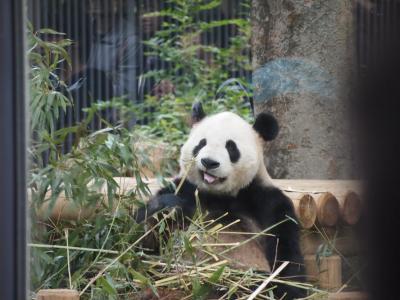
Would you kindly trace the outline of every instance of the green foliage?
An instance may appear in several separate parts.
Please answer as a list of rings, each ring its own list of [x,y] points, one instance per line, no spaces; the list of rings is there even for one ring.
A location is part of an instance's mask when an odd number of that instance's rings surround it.
[[[139,196],[148,195],[149,191],[142,179],[144,177],[141,170],[145,168],[152,168],[151,163],[144,152],[136,151],[136,147],[138,138],[136,134],[121,126],[109,127],[93,132],[88,131],[88,127],[95,115],[111,105],[110,103],[99,102],[86,109],[87,117],[80,123],[74,126],[60,129],[53,132],[52,136],[47,132],[43,133],[44,140],[31,152],[35,161],[40,163],[32,164],[30,185],[33,203],[37,208],[48,201],[48,212],[51,211],[59,195],[63,193],[68,200],[73,202],[79,207],[96,206],[102,199],[101,188],[106,185],[107,193],[108,207],[113,207],[113,201],[119,184],[113,178],[128,174],[136,179],[137,187],[132,193]],[[61,147],[69,134],[74,134],[74,145],[68,153],[64,154],[60,153]],[[44,167],[41,158],[46,152],[49,156],[48,164]]]
[[[30,24],[27,34],[28,48],[28,57],[31,65],[29,82],[31,99],[30,104],[31,119],[30,127],[36,137],[36,141],[41,141],[47,136],[53,136],[56,122],[59,118],[61,109],[65,112],[67,106],[71,105],[71,100],[60,91],[67,88],[65,83],[61,81],[57,73],[61,63],[66,62],[70,67],[71,63],[66,47],[71,45],[71,40],[61,38],[54,42],[45,41],[40,37],[44,34],[50,34],[62,37],[64,34],[55,31],[50,29],[45,29],[34,31]]]
[[[209,1],[201,0],[192,1],[170,0],[168,7],[174,7],[150,14],[157,16],[170,17],[173,21],[164,20],[162,27],[153,38],[145,43],[152,49],[146,54],[155,56],[168,63],[171,68],[151,72],[146,76],[153,76],[157,81],[168,80],[174,84],[177,96],[182,97],[188,94],[197,95],[203,99],[208,100],[213,99],[218,86],[231,77],[229,73],[243,69],[250,70],[249,57],[245,53],[249,46],[250,27],[248,18],[232,19],[202,21],[198,19],[202,12],[216,8],[221,4],[220,0]],[[232,38],[228,48],[222,48],[212,45],[205,45],[201,43],[201,36],[216,28],[233,24],[238,30],[238,35]]]
[[[49,42],[40,38],[41,34],[63,35],[50,29],[44,29],[34,32],[31,27],[28,32],[30,47],[28,54],[31,67],[29,76],[31,92],[30,106],[32,118],[31,126],[32,140],[30,149],[31,159],[31,168],[28,175],[31,201],[32,243],[46,246],[38,248],[33,246],[31,253],[31,285],[33,291],[45,287],[62,287],[68,285],[67,259],[65,248],[52,248],[59,245],[65,246],[64,229],[69,228],[69,243],[70,247],[88,248],[93,250],[71,251],[70,260],[73,286],[80,288],[89,281],[93,273],[98,271],[99,265],[109,261],[109,253],[99,255],[96,249],[122,249],[137,239],[144,232],[131,219],[132,206],[142,202],[143,196],[149,193],[148,187],[143,181],[142,169],[151,167],[145,152],[136,149],[138,136],[120,125],[112,126],[101,118],[101,111],[120,102],[99,102],[86,109],[87,118],[71,127],[56,129],[55,125],[62,111],[73,104],[64,94],[68,87],[58,78],[66,61],[69,66],[69,58],[66,51],[71,42],[65,39]],[[132,291],[138,288],[132,286],[133,274],[123,285],[114,283],[116,277],[120,276],[118,266],[113,266],[105,276],[100,278],[92,288],[92,293],[108,294],[116,296],[115,292],[125,288]],[[73,221],[61,221],[46,219],[61,196],[79,212],[86,209],[95,216],[90,222],[83,217]],[[128,174],[135,178],[138,184],[133,190],[125,191],[122,196],[115,178]],[[89,129],[89,125],[96,115],[106,128],[93,132]],[[74,143],[71,150],[67,153],[60,151],[68,137],[73,137]],[[101,191],[104,187],[108,191],[105,197]],[[48,157],[48,162],[44,164],[43,157]],[[112,214],[117,205],[118,214]],[[120,263],[125,264],[124,258]],[[128,260],[135,260],[132,256]]]
[[[146,55],[156,56],[168,64],[170,68],[148,72],[145,76],[153,78],[159,83],[167,82],[173,85],[175,91],[161,97],[147,96],[146,100],[141,106],[137,107],[137,114],[149,120],[146,126],[142,126],[138,129],[148,136],[154,136],[169,144],[175,150],[175,158],[190,129],[188,117],[192,104],[196,101],[202,102],[207,113],[214,113],[227,110],[235,112],[247,119],[251,120],[251,112],[249,108],[250,87],[244,78],[231,78],[232,73],[239,70],[250,70],[249,52],[250,27],[249,16],[237,19],[199,21],[199,17],[202,12],[207,12],[221,5],[221,0],[206,1],[202,0],[189,1],[169,0],[170,8],[149,14],[155,16],[169,17],[172,21],[165,20],[162,24],[162,28],[146,44],[150,49]],[[229,45],[226,49],[213,45],[205,45],[201,43],[201,36],[216,28],[230,25],[237,29],[238,34],[230,38]]]
[[[115,256],[118,251],[122,250],[139,238],[144,230],[133,222],[130,215],[130,210],[128,206],[122,205],[115,215],[103,209],[99,210],[99,214],[89,221],[85,220],[67,221],[54,223],[36,224],[32,229],[32,235],[35,243],[52,244],[47,248],[31,247],[31,285],[34,291],[40,288],[47,288],[68,287],[67,257],[65,248],[61,249],[50,248],[53,245],[66,245],[65,235],[63,233],[63,228],[69,228],[69,245],[80,248],[84,250],[70,250],[70,261],[72,273],[72,284],[75,289],[81,290],[95,274]],[[116,300],[115,291],[136,291],[140,288],[133,284],[134,277],[130,272],[133,268],[140,271],[142,267],[138,255],[133,251],[107,272],[106,276],[101,278],[93,287],[93,291],[98,295],[105,295],[110,294]],[[94,249],[106,249],[104,253],[95,252]],[[116,278],[125,278],[115,282]]]

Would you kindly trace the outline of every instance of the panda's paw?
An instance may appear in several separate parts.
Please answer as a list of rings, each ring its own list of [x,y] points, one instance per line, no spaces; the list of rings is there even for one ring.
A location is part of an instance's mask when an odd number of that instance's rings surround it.
[[[157,213],[168,208],[182,207],[184,201],[179,197],[173,194],[163,194],[155,197],[150,200],[145,206],[138,209],[134,215],[134,220],[135,218],[136,223],[142,223],[148,218]]]
[[[274,291],[274,296],[278,299],[292,300],[297,299],[302,299],[306,297],[307,295],[306,291],[303,289],[282,284],[277,286],[277,287]]]

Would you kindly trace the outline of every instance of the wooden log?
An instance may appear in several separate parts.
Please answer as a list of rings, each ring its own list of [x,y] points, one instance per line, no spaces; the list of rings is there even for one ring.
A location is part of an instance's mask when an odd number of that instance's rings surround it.
[[[74,220],[89,219],[94,215],[95,211],[94,207],[87,208],[79,206],[69,199],[65,197],[62,193],[57,199],[54,204],[54,205],[49,213],[49,206],[50,202],[48,201],[42,204],[39,209],[38,214],[39,218],[43,220],[48,217],[54,220]],[[100,204],[97,206],[100,207]]]
[[[328,297],[328,300],[366,300],[368,299],[368,295],[366,293],[357,291],[352,291],[350,292],[344,292],[334,293],[330,293]]]
[[[43,290],[38,291],[36,299],[39,300],[79,300],[79,292],[75,290],[63,289],[43,289]]]
[[[319,265],[315,255],[306,255],[304,258],[306,273],[308,279],[312,282],[316,282],[320,288],[328,290],[334,290],[340,288],[342,285],[342,270],[341,259],[338,255],[334,255],[327,257],[321,257]]]
[[[314,224],[316,220],[317,216],[317,207],[316,203],[314,199],[311,195],[307,194],[297,193],[286,193],[293,203],[295,210],[296,215],[300,223],[303,228],[307,229],[311,228]]]
[[[345,193],[349,190],[355,191],[356,193],[361,194],[362,187],[360,181],[354,180],[324,180],[284,179],[274,179],[273,182],[280,188],[285,191],[293,191],[298,192],[309,193],[315,196],[315,194],[320,194],[326,192],[330,192],[336,195],[341,193]]]
[[[326,193],[321,191],[329,189],[337,191],[337,194],[344,194],[351,187],[357,186],[355,181],[312,180],[273,180],[279,188],[283,189],[285,193],[293,202],[296,210],[296,214],[303,228],[311,228],[311,224],[314,217],[314,211],[316,207],[316,217],[321,225],[327,226],[331,226],[335,225],[337,221],[336,214],[338,214],[337,204],[338,202],[329,198],[324,200]],[[57,200],[53,209],[50,213],[50,218],[55,219],[72,220],[81,218],[87,219],[93,216],[95,212],[94,207],[87,208],[83,208],[76,205],[62,193],[61,193]],[[120,187],[117,192],[119,194],[124,194],[129,190],[136,187],[136,180],[131,177],[114,177]],[[156,179],[152,178],[146,181],[152,194],[154,194],[160,189],[160,185]],[[42,219],[48,216],[48,201],[42,207],[38,214]],[[105,195],[104,204],[108,202],[106,198],[107,192],[105,185],[99,192]]]
[[[340,208],[339,203],[335,196],[329,192],[325,192],[320,195],[316,200],[317,204],[317,219],[319,224],[323,226],[332,226],[336,225],[339,219],[340,213]]]
[[[285,191],[291,191],[308,193],[316,199],[322,194],[328,192],[332,194],[338,199],[340,206],[340,218],[341,222],[347,225],[354,225],[359,221],[362,208],[361,194],[362,190],[362,186],[360,181],[350,180],[298,180],[278,179],[273,181],[278,187]]]
[[[99,189],[95,191],[104,195],[103,202],[98,202],[96,206],[84,207],[79,206],[71,199],[67,198],[63,192],[57,198],[51,211],[49,213],[49,207],[50,201],[46,201],[38,210],[38,217],[43,220],[48,217],[54,220],[71,220],[90,219],[95,215],[97,207],[99,210],[103,205],[108,206],[107,191],[106,185],[105,184]],[[114,180],[118,183],[119,187],[116,192],[118,194],[125,194],[131,189],[136,187],[136,180],[131,177],[115,177]],[[156,179],[149,179],[148,184],[151,193],[154,194],[160,187]],[[48,200],[51,196],[51,191],[45,195]],[[28,192],[28,196],[30,199],[30,192]],[[115,200],[113,204],[117,204]]]
[[[355,192],[351,190],[349,190],[342,196],[337,196],[340,206],[340,217],[344,224],[349,225],[355,225],[359,220],[361,215],[362,205],[360,196]]]

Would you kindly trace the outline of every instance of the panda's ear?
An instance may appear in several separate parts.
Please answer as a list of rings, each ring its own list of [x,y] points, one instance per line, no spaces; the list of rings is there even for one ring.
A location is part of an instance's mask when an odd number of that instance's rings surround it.
[[[192,126],[199,122],[206,116],[202,106],[201,102],[195,102],[192,107],[191,118],[191,124]]]
[[[279,127],[278,122],[274,116],[268,113],[260,113],[257,117],[253,126],[254,130],[266,141],[270,141],[274,139],[278,135],[279,129]]]

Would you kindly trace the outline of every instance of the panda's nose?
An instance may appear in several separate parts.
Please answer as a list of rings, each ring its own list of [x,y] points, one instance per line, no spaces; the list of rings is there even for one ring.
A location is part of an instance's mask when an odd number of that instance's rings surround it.
[[[207,158],[202,158],[201,161],[202,165],[207,169],[215,169],[219,167],[220,165],[220,163],[214,160]]]

